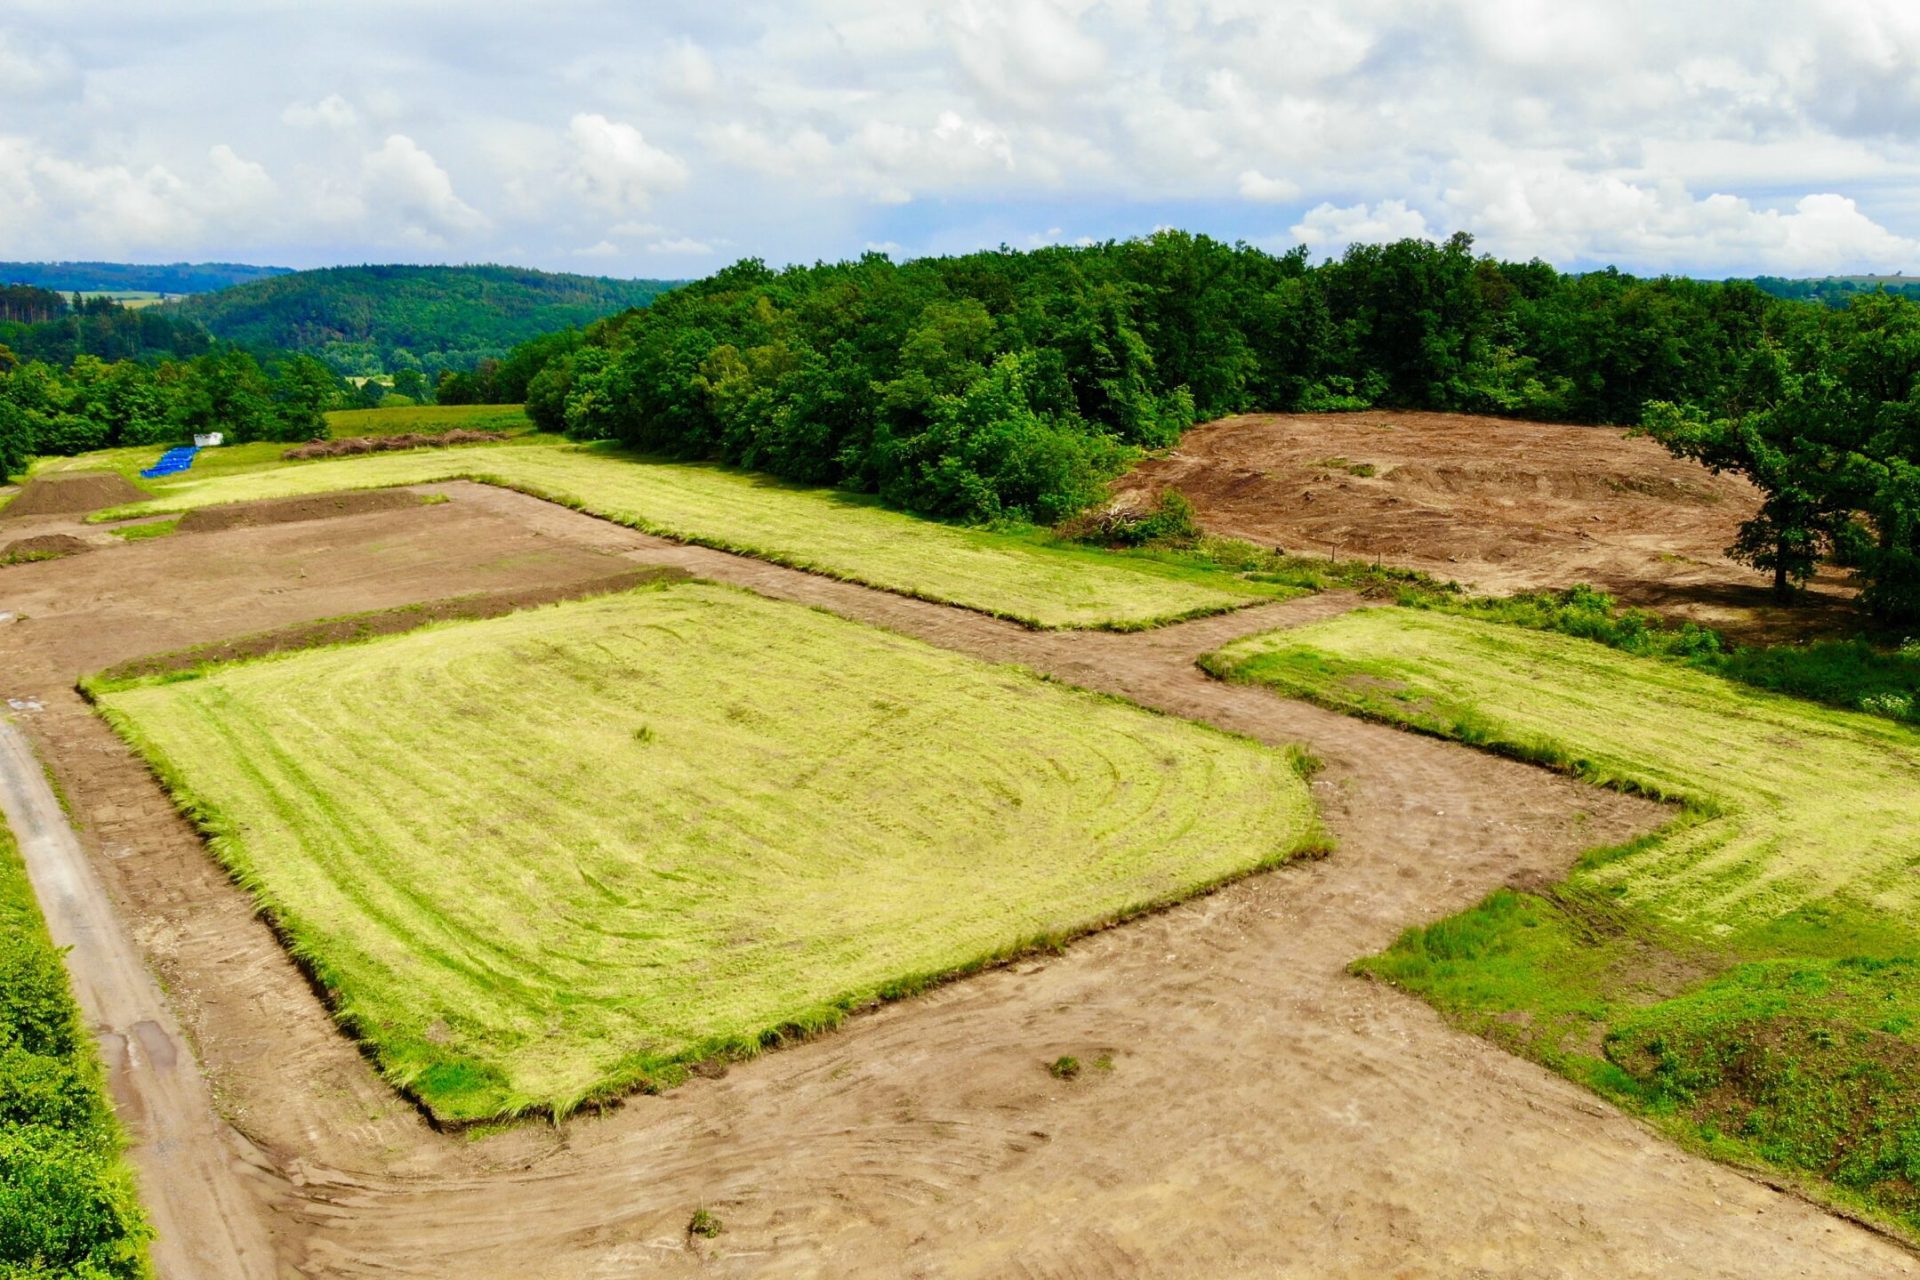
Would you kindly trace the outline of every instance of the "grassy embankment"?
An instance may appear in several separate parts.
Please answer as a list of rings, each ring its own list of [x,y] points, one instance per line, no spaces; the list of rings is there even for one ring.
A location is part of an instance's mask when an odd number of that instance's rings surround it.
[[[11,833],[0,822],[0,1275],[26,1280],[78,1277],[88,1280],[118,1280],[149,1275],[145,1244],[150,1232],[120,1151],[121,1134],[105,1095],[105,1084],[94,1046],[71,995],[58,951],[48,936]]]
[[[1920,735],[1880,718],[1810,705],[1672,663],[1631,656],[1579,639],[1430,612],[1386,608],[1238,641],[1206,660],[1214,674],[1575,772],[1594,781],[1677,800],[1681,814],[1656,836],[1584,857],[1564,882],[1540,893],[1500,890],[1473,909],[1407,934],[1360,969],[1423,995],[1457,1021],[1647,1113],[1719,1157],[1783,1168],[1823,1180],[1832,1194],[1916,1229],[1920,1221],[1920,916]]]
[[[745,554],[879,588],[1047,627],[1137,628],[1298,593],[1297,576],[1239,573],[1182,559],[1113,553],[1053,539],[1041,532],[992,530],[939,523],[892,510],[865,496],[793,486],[755,474],[712,465],[649,460],[606,447],[556,443],[549,437],[528,437],[524,443],[396,453],[200,475],[199,468],[154,489],[155,500],[102,513],[104,520],[179,511],[223,503],[466,478],[514,488],[652,533]]]
[[[691,1062],[739,1054],[833,1023],[851,1009],[1056,941],[1323,846],[1298,763],[1290,754],[810,610],[711,585],[661,586],[366,642],[93,689],[108,718],[153,764],[238,879],[253,890],[391,1080],[451,1122],[574,1107],[628,1090],[673,1083]]]

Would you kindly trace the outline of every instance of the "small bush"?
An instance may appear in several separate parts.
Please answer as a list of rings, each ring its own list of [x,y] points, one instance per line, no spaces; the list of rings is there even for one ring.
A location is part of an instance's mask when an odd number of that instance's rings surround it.
[[[724,1229],[722,1221],[704,1207],[695,1210],[690,1219],[687,1229],[689,1236],[711,1239],[717,1237]]]
[[[1072,523],[1062,531],[1078,540],[1101,545],[1136,547],[1146,546],[1191,547],[1198,543],[1201,533],[1192,503],[1176,489],[1163,490],[1150,507],[1121,506],[1087,514]]]
[[[1063,1055],[1047,1065],[1048,1072],[1056,1079],[1067,1081],[1077,1078],[1082,1070],[1082,1065],[1077,1058],[1069,1055]]]

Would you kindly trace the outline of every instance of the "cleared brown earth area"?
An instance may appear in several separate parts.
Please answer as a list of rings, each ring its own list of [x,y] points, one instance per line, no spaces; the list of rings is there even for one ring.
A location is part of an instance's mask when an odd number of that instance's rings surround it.
[[[172,998],[230,1125],[236,1171],[273,1233],[280,1274],[310,1276],[931,1275],[1879,1276],[1920,1273],[1896,1245],[1731,1171],[1684,1154],[1570,1084],[1447,1027],[1422,1004],[1343,972],[1406,925],[1460,908],[1503,881],[1558,872],[1582,849],[1645,829],[1664,816],[1655,807],[1509,762],[1206,680],[1191,659],[1236,634],[1326,616],[1351,602],[1319,596],[1136,635],[1044,633],[715,552],[666,543],[503,490],[439,485],[452,502],[314,523],[237,529],[192,538],[188,555],[164,539],[7,571],[0,606],[25,620],[0,626],[0,696],[42,703],[18,714],[72,799],[87,851]],[[1256,878],[1155,917],[857,1019],[842,1030],[604,1115],[473,1139],[438,1135],[376,1078],[145,771],[67,687],[75,675],[145,655],[454,595],[585,583],[646,564],[674,567],[1038,669],[1279,743],[1303,742],[1327,762],[1315,788],[1341,847],[1325,861]],[[1063,1053],[1113,1066],[1059,1082],[1043,1066]],[[689,1238],[687,1220],[704,1206],[726,1225],[714,1241]]]
[[[119,504],[144,500],[149,497],[116,473],[84,473],[61,478],[47,477],[29,481],[0,512],[0,517],[13,518],[84,513]]]
[[[420,495],[394,490],[366,490],[200,508],[189,512],[179,519],[178,533],[205,533],[237,528],[296,523],[407,508],[420,505]]]
[[[1788,634],[1845,620],[1847,593],[1834,581],[1820,581],[1811,608],[1780,609],[1768,598],[1765,578],[1723,554],[1759,503],[1758,491],[1738,476],[1717,476],[1619,428],[1534,423],[1471,415],[1368,410],[1341,414],[1245,415],[1195,428],[1170,455],[1145,461],[1115,487],[1123,498],[1175,487],[1191,499],[1205,529],[1297,552],[1369,560],[1416,569],[1492,594],[1590,583],[1629,602],[1750,635]]]

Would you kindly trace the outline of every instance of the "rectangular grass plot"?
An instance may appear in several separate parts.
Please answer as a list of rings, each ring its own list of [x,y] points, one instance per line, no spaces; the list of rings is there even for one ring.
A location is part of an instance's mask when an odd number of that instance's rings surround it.
[[[717,586],[681,584],[216,669],[201,678],[97,689],[104,711],[200,818],[215,851],[274,915],[388,1075],[449,1121],[558,1109],[672,1076],[688,1060],[753,1047],[779,1028],[826,1026],[849,1007],[1281,861],[1319,838],[1306,788],[1286,753],[817,612]]]

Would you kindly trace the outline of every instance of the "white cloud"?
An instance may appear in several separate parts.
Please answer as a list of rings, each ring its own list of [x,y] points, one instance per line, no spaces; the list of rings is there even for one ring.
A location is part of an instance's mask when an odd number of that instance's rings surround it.
[[[1325,201],[1310,210],[1289,230],[1296,241],[1312,249],[1336,253],[1352,243],[1374,243],[1413,237],[1430,238],[1434,234],[1423,215],[1398,199],[1382,201],[1372,207],[1362,203],[1339,208]]]
[[[646,246],[649,253],[672,255],[702,255],[714,253],[714,245],[688,237],[677,237],[658,240]]]
[[[1782,208],[1759,206],[1749,199],[1727,194],[1692,195],[1678,180],[1647,184],[1550,167],[1477,166],[1463,174],[1461,185],[1445,192],[1451,225],[1475,229],[1486,247],[1510,257],[1540,256],[1549,260],[1624,260],[1655,268],[1741,272],[1823,273],[1896,268],[1920,262],[1920,241],[1893,233],[1863,213],[1853,199],[1834,193],[1811,193]]]
[[[1824,263],[1920,268],[1920,5],[1908,0],[1722,0],[1714,5],[1635,0],[1570,5],[1557,0],[1109,0],[815,0],[729,12],[678,5],[556,6],[536,25],[510,6],[472,5],[453,29],[414,6],[338,5],[317,25],[296,6],[260,5],[245,24],[216,20],[215,5],[110,7],[105,0],[37,0],[0,10],[0,233],[14,253],[87,258],[126,248],[184,256],[252,255],[291,262],[358,260],[378,252],[480,256],[516,249],[559,266],[602,240],[641,253],[689,228],[778,262],[853,253],[870,240],[925,248],[1015,242],[1052,222],[1118,236],[1166,220],[1228,238],[1294,237],[1329,253],[1355,238],[1467,229],[1485,250],[1579,265],[1708,272],[1821,270]],[[260,49],[297,40],[297,63],[261,57]]]
[[[359,122],[359,114],[348,101],[336,93],[327,96],[313,103],[297,102],[289,104],[281,113],[281,122],[296,128],[320,128],[343,130],[351,128]]]
[[[611,209],[647,209],[657,191],[679,189],[688,178],[686,166],[675,157],[649,144],[637,128],[592,112],[573,116],[567,134],[575,152],[568,174],[571,186],[582,198]]]
[[[448,172],[407,135],[393,134],[378,151],[367,153],[362,163],[366,205],[385,211],[406,239],[436,247],[444,246],[448,239],[484,229],[489,225],[486,217],[457,196]]]
[[[609,240],[603,239],[587,247],[574,250],[574,257],[605,258],[619,256],[622,252],[618,246]]]
[[[0,98],[28,99],[67,91],[78,83],[78,70],[72,54],[62,45],[29,41],[0,28]]]
[[[1248,169],[1241,172],[1238,178],[1238,189],[1241,196],[1249,200],[1276,203],[1292,201],[1300,197],[1301,191],[1297,184],[1288,180],[1268,177],[1256,169]]]

